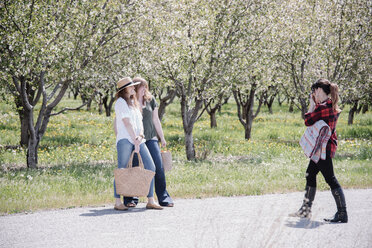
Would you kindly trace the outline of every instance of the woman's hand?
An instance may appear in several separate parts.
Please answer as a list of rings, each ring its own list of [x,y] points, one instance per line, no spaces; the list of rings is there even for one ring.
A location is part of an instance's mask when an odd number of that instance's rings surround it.
[[[135,147],[134,152],[139,153],[140,152],[140,148],[139,144],[135,144]]]
[[[135,149],[133,150],[138,153],[139,153],[140,148],[139,148],[143,138],[140,136],[136,136],[136,138],[134,140]]]
[[[161,140],[161,147],[164,148],[165,148],[167,144],[165,139],[163,137]]]
[[[313,94],[310,94],[310,100],[309,98],[310,104],[308,112],[313,112],[315,108],[315,103]]]
[[[134,142],[135,146],[136,144],[140,145],[142,141],[143,138],[140,136],[136,136]]]

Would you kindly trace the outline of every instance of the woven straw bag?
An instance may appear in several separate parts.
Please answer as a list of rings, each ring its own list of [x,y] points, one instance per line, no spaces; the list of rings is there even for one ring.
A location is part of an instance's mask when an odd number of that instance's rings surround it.
[[[137,153],[138,157],[139,165],[138,167],[132,167],[132,163],[134,154],[134,150],[129,160],[126,168],[116,169],[114,171],[115,182],[116,186],[116,190],[119,195],[137,197],[144,197],[148,195],[149,190],[151,181],[156,173],[152,171],[145,169],[143,164],[142,159],[139,153]]]
[[[172,156],[170,151],[161,151],[161,154],[163,166],[165,172],[170,171],[172,168]]]

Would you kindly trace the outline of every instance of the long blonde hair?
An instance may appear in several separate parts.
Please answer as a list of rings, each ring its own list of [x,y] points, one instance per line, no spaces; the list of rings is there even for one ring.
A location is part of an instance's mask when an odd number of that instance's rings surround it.
[[[339,89],[338,85],[334,83],[330,83],[327,79],[318,79],[311,87],[312,90],[319,88],[322,88],[324,92],[328,95],[331,94],[332,106],[333,111],[337,112],[337,113],[341,112],[341,110],[338,106],[339,98]]]
[[[135,77],[133,80],[133,82],[140,82],[140,84],[136,85],[135,84],[135,88],[137,93],[137,99],[138,97],[138,89],[142,86],[146,87],[145,88],[145,92],[143,98],[143,100],[148,102],[151,101],[152,97],[153,97],[149,90],[148,82],[144,79],[140,77]]]

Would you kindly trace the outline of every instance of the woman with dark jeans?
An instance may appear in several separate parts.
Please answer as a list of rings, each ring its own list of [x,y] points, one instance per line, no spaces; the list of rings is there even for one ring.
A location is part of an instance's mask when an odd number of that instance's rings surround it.
[[[144,142],[148,149],[154,162],[156,168],[155,173],[155,190],[160,206],[173,207],[174,206],[172,199],[166,189],[166,180],[165,175],[162,164],[162,160],[159,145],[157,140],[151,140]],[[134,197],[124,197],[124,203],[126,206],[133,207],[138,203],[138,198]],[[133,160],[133,165],[138,165],[138,159],[135,153]]]
[[[318,121],[322,120],[327,123],[330,128],[332,133],[326,147],[326,160],[319,159],[318,164],[311,160],[306,171],[306,187],[305,196],[301,208],[290,216],[295,216],[309,218],[311,217],[311,209],[312,203],[315,197],[316,189],[316,177],[320,170],[330,188],[337,206],[337,211],[335,215],[332,219],[325,219],[325,221],[347,223],[348,221],[348,217],[346,207],[345,197],[342,189],[334,174],[332,159],[334,157],[337,147],[336,124],[341,110],[338,108],[337,103],[339,98],[337,85],[332,83],[325,79],[320,79],[311,86],[312,93],[310,99],[310,105],[308,113],[305,114],[305,126],[311,126]]]
[[[173,207],[174,205],[173,201],[166,189],[166,180],[163,167],[158,137],[159,136],[162,147],[166,147],[166,143],[163,132],[162,127],[158,115],[158,106],[155,99],[149,91],[147,82],[144,78],[137,77],[132,80],[136,83],[141,82],[135,86],[137,94],[137,99],[142,109],[144,132],[146,142],[145,143],[149,151],[154,162],[156,168],[155,181],[155,191],[160,205],[167,207]],[[133,207],[137,205],[138,199],[129,197],[124,197],[124,204],[129,207]],[[135,156],[132,164],[137,164]]]

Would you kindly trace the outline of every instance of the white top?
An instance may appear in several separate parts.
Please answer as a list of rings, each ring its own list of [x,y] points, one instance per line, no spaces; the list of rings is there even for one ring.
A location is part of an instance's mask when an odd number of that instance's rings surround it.
[[[141,134],[139,133],[143,133],[143,130],[142,115],[139,109],[134,107],[128,106],[127,102],[122,98],[120,96],[115,103],[116,125],[117,130],[116,143],[120,140],[122,139],[126,139],[133,144],[135,144],[134,143],[129,134],[126,127],[125,126],[123,120],[123,118],[129,118],[131,124],[133,128],[136,135],[137,136]],[[143,138],[142,143],[146,142]]]

